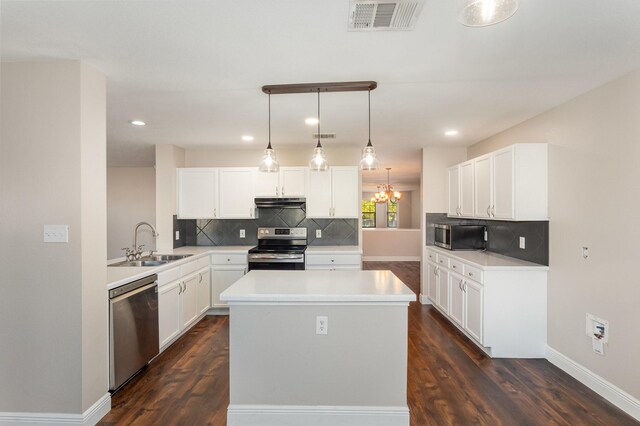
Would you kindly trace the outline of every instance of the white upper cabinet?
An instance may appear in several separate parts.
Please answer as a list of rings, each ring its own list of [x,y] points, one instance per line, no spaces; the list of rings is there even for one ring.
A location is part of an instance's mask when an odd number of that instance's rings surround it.
[[[250,219],[255,217],[254,188],[254,172],[255,168],[248,168],[235,167],[231,168],[219,168],[219,192],[220,218],[231,219]]]
[[[332,177],[332,189],[333,217],[340,218],[359,218],[359,180],[358,167],[331,167]]]
[[[279,197],[279,188],[280,184],[279,173],[271,172],[262,172],[257,169],[254,173],[254,181],[255,197]]]
[[[309,171],[307,188],[306,215],[309,218],[359,218],[359,176],[357,167],[345,166],[339,166],[337,167],[332,167],[327,171],[323,172]]]
[[[177,217],[180,219],[199,219],[214,218],[218,217],[218,170],[214,168],[182,168],[177,170],[177,180],[176,184],[177,200]]]
[[[449,216],[456,216],[460,215],[460,177],[459,179],[460,171],[460,167],[457,165],[447,169],[448,189],[449,187],[448,196],[448,210],[447,212]]]
[[[303,167],[280,167],[279,172],[275,173],[260,172],[256,170],[254,175],[255,197],[305,197],[307,184],[307,168]]]
[[[475,160],[474,178],[475,182],[475,202],[474,217],[485,218],[491,218],[491,211],[493,195],[493,157],[490,155],[486,155]]]
[[[474,161],[467,161],[467,162],[460,164],[460,215],[472,217],[474,212]]]
[[[306,218],[330,218],[332,211],[332,175],[331,170],[322,172],[316,171],[309,171],[307,188],[306,209]]]
[[[448,215],[489,219],[514,220],[548,220],[548,185],[547,144],[516,144],[479,157],[448,169],[449,195]],[[454,198],[458,190],[459,205],[456,211]],[[459,168],[459,183],[455,181],[455,167]],[[470,211],[469,206],[475,206]]]
[[[305,197],[307,184],[306,185],[308,168],[304,167],[280,167],[280,196],[285,197]]]

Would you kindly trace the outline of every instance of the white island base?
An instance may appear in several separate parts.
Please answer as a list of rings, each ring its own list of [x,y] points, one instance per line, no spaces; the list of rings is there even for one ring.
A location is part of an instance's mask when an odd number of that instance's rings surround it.
[[[408,327],[407,306],[417,296],[389,271],[252,271],[221,294],[221,299],[230,303],[230,401],[227,418],[228,426],[264,425],[381,426],[409,426],[409,412],[406,399]],[[326,317],[326,334],[318,334],[318,321]]]

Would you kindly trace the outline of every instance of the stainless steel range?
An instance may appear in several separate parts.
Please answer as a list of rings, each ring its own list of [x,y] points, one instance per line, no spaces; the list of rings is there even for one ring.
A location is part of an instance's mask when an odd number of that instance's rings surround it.
[[[305,252],[307,245],[307,228],[258,228],[258,246],[249,250],[248,261],[248,270],[305,270]]]

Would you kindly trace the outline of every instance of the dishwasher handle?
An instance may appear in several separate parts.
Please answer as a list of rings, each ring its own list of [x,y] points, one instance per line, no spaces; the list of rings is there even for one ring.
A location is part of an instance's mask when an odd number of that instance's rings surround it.
[[[113,301],[116,297],[119,301],[121,299],[119,296],[126,294],[132,293],[133,291],[143,287],[147,288],[151,285],[156,283],[157,279],[157,273],[152,275],[148,276],[129,283],[113,289],[109,291],[109,299]]]

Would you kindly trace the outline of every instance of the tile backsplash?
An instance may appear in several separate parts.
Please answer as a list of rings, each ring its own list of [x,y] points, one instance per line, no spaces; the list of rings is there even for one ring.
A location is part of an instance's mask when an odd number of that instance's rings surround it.
[[[174,247],[179,243],[183,246],[222,246],[245,245],[257,245],[257,227],[306,227],[308,231],[308,244],[313,246],[342,245],[358,245],[358,219],[307,219],[304,208],[276,209],[268,209],[257,209],[257,219],[214,219],[174,220],[174,230],[180,230],[181,240],[184,233],[184,243],[176,241]],[[317,229],[322,230],[322,238],[315,238]],[[245,238],[239,238],[241,228],[245,230]]]
[[[549,221],[523,221],[519,222],[505,221],[450,218],[444,213],[426,213],[426,245],[434,245],[434,231],[433,224],[437,223],[444,224],[476,224],[486,226],[488,234],[487,250],[493,252],[548,266],[549,260]],[[526,237],[525,249],[519,249],[519,237]]]

